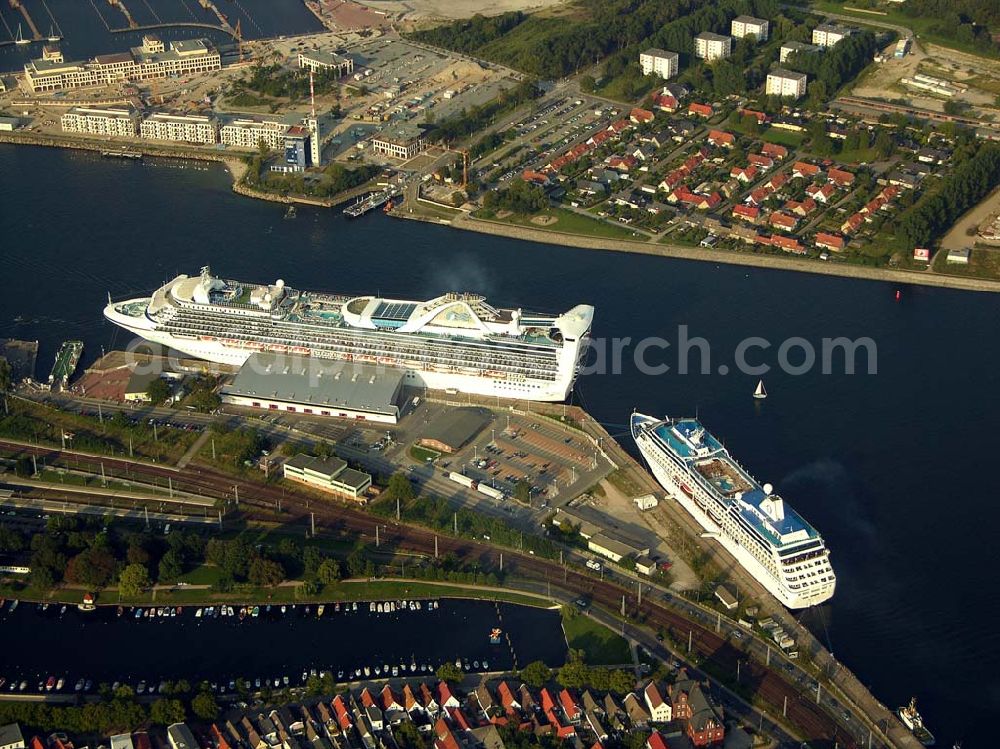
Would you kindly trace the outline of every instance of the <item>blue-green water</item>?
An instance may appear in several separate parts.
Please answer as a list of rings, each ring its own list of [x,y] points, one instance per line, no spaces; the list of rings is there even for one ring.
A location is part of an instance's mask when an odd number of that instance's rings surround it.
[[[7,146],[0,148],[0,247],[5,278],[0,303],[0,335],[41,340],[40,370],[48,367],[59,342],[70,337],[86,341],[85,361],[126,340],[100,317],[107,296],[147,292],[177,272],[194,273],[207,262],[225,276],[264,280],[283,278],[293,287],[425,297],[451,290],[481,290],[496,304],[556,311],[584,301],[596,305],[594,336],[676,339],[679,323],[711,342],[715,363],[711,375],[642,375],[628,359],[621,375],[587,375],[576,390],[581,403],[620,434],[633,407],[652,414],[697,414],[761,481],[770,481],[826,537],[839,578],[833,602],[803,619],[891,707],[915,695],[941,743],[964,737],[966,748],[991,745],[992,720],[1000,713],[1000,651],[995,623],[999,612],[991,561],[1000,518],[991,469],[1000,414],[996,390],[1000,360],[996,340],[1000,296],[905,286],[897,303],[896,285],[556,247],[483,236],[374,215],[349,223],[336,211],[300,208],[297,220],[283,221],[284,207],[235,197],[223,169],[183,168],[178,162],[122,163],[88,154]],[[776,344],[789,337],[871,336],[878,345],[878,375],[766,375],[770,398],[760,407],[750,397],[757,378],[715,371],[746,336],[764,336]]]

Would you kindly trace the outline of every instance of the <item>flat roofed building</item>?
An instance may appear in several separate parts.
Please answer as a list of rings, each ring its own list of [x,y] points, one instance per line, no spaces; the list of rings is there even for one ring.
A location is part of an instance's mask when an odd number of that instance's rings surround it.
[[[711,32],[701,32],[695,38],[695,57],[709,61],[728,57],[731,53],[732,43],[732,37]]]
[[[201,115],[177,115],[165,113],[154,113],[140,124],[140,134],[142,138],[203,144],[213,144],[219,141],[219,126],[217,121],[213,118]]]
[[[134,746],[131,734],[127,733],[112,735],[109,740],[110,742],[110,749],[134,749]]]
[[[753,35],[758,42],[767,41],[769,34],[769,24],[768,20],[753,17],[745,15],[741,15],[732,20],[731,25],[731,35],[736,38],[743,38]]]
[[[300,68],[311,70],[315,72],[332,71],[339,78],[352,73],[354,69],[354,62],[351,58],[333,53],[317,50],[308,50],[299,52],[298,59],[298,64]]]
[[[240,369],[232,383],[223,387],[222,398],[227,403],[261,409],[346,418],[394,424],[398,421],[400,410],[399,405],[404,371],[386,367],[340,361],[329,361],[313,357],[262,352],[252,355]]]
[[[372,482],[369,474],[349,468],[344,460],[336,457],[322,458],[299,454],[285,462],[283,469],[284,477],[320,488],[329,492],[362,501]]]
[[[426,146],[423,131],[419,128],[412,125],[405,124],[390,128],[373,136],[371,140],[373,151],[376,153],[402,159],[409,159],[424,150]]]
[[[784,63],[791,54],[802,54],[816,52],[822,50],[819,46],[796,41],[787,41],[781,45],[779,53],[779,62]]]
[[[766,95],[775,95],[784,98],[792,98],[797,99],[806,94],[807,78],[806,74],[782,69],[775,69],[767,73],[765,89]]]
[[[835,45],[840,41],[853,33],[853,29],[836,24],[824,23],[814,28],[812,35],[812,43],[821,47],[831,47]]]
[[[228,146],[247,149],[258,149],[263,142],[271,150],[282,148],[284,144],[285,135],[290,126],[280,121],[272,120],[239,119],[220,127],[220,142]]]
[[[120,108],[100,108],[74,107],[61,116],[60,124],[63,131],[68,132],[123,137],[133,137],[137,134],[138,114],[131,110]]]
[[[493,419],[492,411],[481,407],[468,406],[449,409],[432,421],[418,440],[419,444],[444,453],[455,453],[475,438]]]
[[[0,131],[10,132],[16,129],[19,125],[19,119],[15,117],[0,116]]]
[[[648,75],[654,73],[664,79],[668,79],[678,75],[679,57],[678,53],[655,48],[651,48],[640,53],[639,60],[643,75]]]
[[[588,540],[588,548],[593,551],[617,563],[630,556],[640,556],[648,553],[649,549],[636,547],[602,533],[597,533]]]
[[[27,62],[24,67],[26,84],[34,92],[117,84],[124,80],[134,81],[168,77],[172,75],[189,75],[221,69],[221,54],[205,39],[199,39],[171,42],[168,50],[156,36],[145,35],[142,46],[133,48],[128,52],[99,55],[88,61],[67,62],[56,48],[45,48],[43,57]]]

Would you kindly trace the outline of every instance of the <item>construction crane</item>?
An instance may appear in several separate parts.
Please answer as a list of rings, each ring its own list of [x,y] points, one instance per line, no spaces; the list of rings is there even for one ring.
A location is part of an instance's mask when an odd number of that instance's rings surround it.
[[[444,151],[459,154],[462,156],[463,170],[463,175],[461,187],[464,188],[468,183],[468,173],[470,162],[470,155],[468,149],[456,149],[446,146]]]

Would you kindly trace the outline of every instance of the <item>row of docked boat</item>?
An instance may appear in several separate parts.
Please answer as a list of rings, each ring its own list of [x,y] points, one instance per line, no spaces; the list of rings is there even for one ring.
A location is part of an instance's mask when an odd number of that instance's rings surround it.
[[[199,619],[226,618],[255,619],[264,616],[269,618],[280,617],[290,614],[301,616],[322,618],[326,615],[357,612],[361,610],[358,602],[337,602],[329,604],[285,604],[248,605],[236,607],[226,604],[194,608],[194,618]],[[368,612],[378,614],[411,611],[433,611],[439,609],[439,602],[435,600],[398,600],[400,601],[368,602]],[[116,613],[119,618],[128,616],[137,620],[144,619],[174,618],[184,613],[184,606],[172,606],[150,607],[141,606],[127,607],[119,606]],[[49,604],[38,604],[45,607]]]
[[[391,613],[409,611],[420,611],[424,610],[424,603],[418,600],[404,600],[399,601],[375,602],[369,602],[369,612],[374,613]],[[437,601],[426,601],[426,610],[431,611],[437,609],[438,605]]]

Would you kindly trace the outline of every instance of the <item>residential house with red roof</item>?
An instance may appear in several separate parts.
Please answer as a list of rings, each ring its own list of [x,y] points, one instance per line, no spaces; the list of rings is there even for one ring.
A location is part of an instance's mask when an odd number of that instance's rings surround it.
[[[436,699],[432,690],[429,686],[422,682],[418,686],[419,702],[428,715],[433,718],[439,714],[440,710],[440,706]]]
[[[631,110],[629,116],[630,121],[635,124],[647,124],[652,122],[655,118],[654,113],[648,110],[636,107]]]
[[[748,157],[748,163],[762,170],[768,170],[772,168],[774,164],[774,160],[769,156],[762,154],[750,154]]]
[[[770,143],[764,143],[761,149],[761,153],[776,160],[783,160],[788,156],[788,152],[787,148],[778,144]]]
[[[806,187],[805,191],[808,196],[820,203],[825,204],[836,195],[836,189],[832,183],[828,182],[822,185],[812,184]]]
[[[733,217],[752,224],[756,224],[760,217],[760,208],[756,206],[743,204],[738,204],[733,207],[732,214]]]
[[[747,202],[755,206],[759,206],[763,204],[772,192],[768,186],[763,186],[751,191],[747,199]]]
[[[795,229],[798,224],[798,219],[794,216],[778,211],[773,211],[768,218],[768,223],[772,226],[787,231],[791,231]]]
[[[438,720],[434,727],[435,740],[434,741],[434,749],[461,749],[461,747],[448,725],[442,718]]]
[[[736,140],[735,136],[731,133],[714,129],[709,132],[707,139],[708,143],[717,147],[722,147],[731,148],[735,146]]]
[[[789,212],[799,217],[806,217],[818,207],[816,201],[811,198],[807,198],[803,201],[788,200],[783,207],[785,211]]]
[[[772,191],[776,191],[786,184],[788,181],[787,175],[783,173],[775,174],[768,180],[767,185]]]
[[[560,707],[568,722],[575,724],[581,720],[582,715],[582,711],[574,696],[566,689],[562,689],[559,694]]]
[[[750,116],[754,117],[759,125],[765,125],[770,119],[766,113],[746,108],[741,108],[739,111],[740,115],[745,116]]]
[[[650,682],[644,689],[643,694],[645,703],[649,712],[651,721],[656,722],[669,722],[672,718],[672,708],[669,702],[665,700],[654,680]]]
[[[756,178],[758,171],[757,167],[751,164],[745,167],[739,167],[735,166],[731,169],[730,176],[735,178],[744,184],[748,184]]]
[[[809,179],[811,179],[820,174],[822,170],[819,166],[802,161],[798,161],[793,164],[792,169],[792,177],[803,177]]]
[[[806,249],[799,241],[791,237],[787,237],[775,235],[770,238],[771,245],[785,251],[797,254],[806,254]]]
[[[609,131],[615,135],[620,135],[632,127],[632,125],[627,119],[619,119],[609,125],[607,129]]]
[[[646,745],[646,749],[670,749],[670,748],[666,741],[659,732],[654,731],[647,740]]]
[[[841,226],[841,233],[850,235],[857,232],[864,222],[864,216],[859,213],[855,213],[844,222]]]
[[[832,167],[827,171],[827,178],[835,184],[841,187],[848,187],[854,184],[855,176],[852,172]]]
[[[602,130],[593,134],[586,142],[588,144],[597,147],[612,137],[612,133],[607,130]]]
[[[678,100],[670,94],[665,94],[661,93],[653,97],[653,106],[663,111],[670,113],[676,112],[679,106]]]
[[[819,232],[815,235],[814,242],[817,247],[838,251],[844,250],[847,241],[841,235]]]
[[[458,708],[460,704],[459,700],[453,695],[448,684],[442,680],[438,686],[438,703],[441,709]]]
[[[668,688],[674,709],[675,719],[686,721],[686,735],[697,748],[724,741],[725,731],[721,715],[714,705],[710,702],[697,681],[687,678],[686,671],[682,669],[676,682]],[[780,247],[795,252],[799,251],[790,247]],[[777,237],[773,239],[788,240],[789,238]],[[806,251],[800,246],[801,252]],[[773,242],[777,246],[781,246]]]
[[[530,183],[542,186],[548,186],[550,181],[547,175],[532,169],[525,169],[521,175],[523,180]]]
[[[706,118],[706,119],[712,117],[714,113],[713,109],[710,105],[693,102],[689,104],[687,111],[690,114]]]

